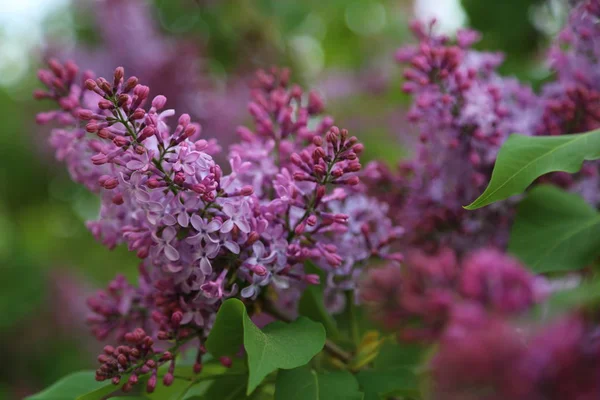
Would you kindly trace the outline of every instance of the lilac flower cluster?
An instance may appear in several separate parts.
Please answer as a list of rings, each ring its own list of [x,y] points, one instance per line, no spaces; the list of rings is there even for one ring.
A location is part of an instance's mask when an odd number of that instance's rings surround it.
[[[433,33],[434,24],[413,23],[412,28],[420,44],[399,49],[396,59],[405,66],[403,91],[413,96],[413,103],[407,118],[418,127],[421,140],[412,159],[402,162],[397,171],[391,171],[382,164],[372,163],[366,169],[366,175],[375,193],[394,208],[394,214],[407,230],[404,242],[406,247],[418,247],[433,251],[438,247],[448,246],[462,253],[483,246],[505,247],[515,205],[509,201],[492,205],[481,210],[467,212],[462,207],[482,193],[490,177],[498,150],[511,132],[529,135],[554,135],[582,132],[600,127],[600,79],[598,66],[600,59],[600,3],[596,0],[587,0],[574,3],[567,25],[558,37],[549,54],[549,60],[557,79],[544,85],[539,96],[512,78],[501,77],[495,71],[502,61],[501,54],[474,51],[470,48],[479,35],[472,31],[459,31],[455,40]],[[587,163],[579,175],[555,174],[548,178],[553,182],[580,194],[592,205],[600,204],[597,163]]]
[[[79,85],[76,65],[50,60],[48,70],[40,70],[39,77],[48,89],[37,91],[34,97],[55,99],[60,109],[37,115],[40,123],[55,121],[63,126],[52,131],[51,143],[56,149],[57,157],[65,161],[74,180],[99,193],[102,199],[99,219],[88,223],[89,230],[109,248],[124,243],[141,258],[139,285],[135,287],[120,277],[88,301],[93,313],[88,322],[100,340],[114,333],[118,340],[144,344],[134,362],[149,360],[151,339],[170,340],[206,339],[222,300],[234,296],[251,301],[269,301],[270,289],[286,293],[299,293],[306,284],[319,284],[319,276],[305,273],[303,265],[309,260],[325,271],[328,298],[342,300],[342,291],[353,289],[361,267],[373,256],[393,261],[401,260],[400,254],[388,253],[389,244],[403,233],[384,215],[387,208],[358,190],[362,144],[345,130],[335,127],[331,118],[315,119],[324,106],[316,92],[305,94],[299,86],[289,86],[289,70],[259,71],[249,107],[256,128],[239,127],[240,144],[232,146],[229,155],[231,171],[226,175],[212,157],[219,149],[215,141],[200,138],[201,128],[184,113],[173,127],[170,122],[176,111],[165,108],[167,99],[162,94],[150,99],[148,87],[139,83],[136,77],[125,78],[124,68],[118,67],[110,81],[85,72]],[[114,351],[98,371],[98,379],[117,379],[131,364],[115,367],[114,357],[131,355],[122,349],[118,356]],[[330,306],[338,309],[344,304],[334,300]],[[147,374],[153,367],[139,369]]]
[[[373,317],[389,329],[398,330],[401,340],[435,341],[444,332],[456,307],[461,307],[465,304],[474,304],[492,314],[506,316],[518,314],[544,299],[548,292],[548,286],[543,278],[536,277],[525,269],[518,261],[494,249],[483,249],[467,254],[460,263],[455,252],[447,248],[442,248],[435,254],[428,254],[418,249],[408,254],[402,269],[391,265],[369,270],[361,286],[360,293],[364,302],[372,311]]]
[[[479,38],[478,33],[467,30],[459,31],[455,43],[443,35],[437,35],[432,32],[433,24],[413,23],[412,29],[419,41],[418,45],[403,48],[396,53],[397,60],[406,65],[403,90],[415,98],[407,118],[419,127],[420,141],[413,159],[402,164],[398,173],[392,173],[380,164],[370,165],[366,172],[376,187],[387,186],[397,215],[410,234],[406,237],[406,245],[423,247],[448,246],[460,251],[464,251],[486,245],[503,246],[507,240],[507,227],[510,221],[511,209],[504,204],[469,213],[462,209],[482,191],[487,183],[499,148],[511,132],[532,132],[531,110],[536,104],[536,97],[529,87],[523,86],[513,79],[500,77],[495,70],[503,62],[500,54],[474,51],[470,48]]]
[[[596,399],[600,394],[600,385],[597,378],[600,371],[600,343],[598,339],[598,325],[579,315],[565,316],[538,326],[520,324],[495,316],[487,315],[480,307],[471,304],[455,309],[452,319],[440,342],[439,351],[431,360],[432,390],[436,399],[447,400],[499,400],[504,399],[529,400]]]
[[[600,56],[600,2],[596,0],[588,0],[574,3],[567,24],[558,36],[549,53],[548,60],[557,80],[544,85],[540,98],[539,122],[536,126],[535,135],[559,135],[589,131],[600,127],[600,74],[599,70]],[[559,173],[551,175],[551,181],[578,193],[591,204],[596,206],[600,205],[600,194],[598,162],[585,163],[580,174]]]

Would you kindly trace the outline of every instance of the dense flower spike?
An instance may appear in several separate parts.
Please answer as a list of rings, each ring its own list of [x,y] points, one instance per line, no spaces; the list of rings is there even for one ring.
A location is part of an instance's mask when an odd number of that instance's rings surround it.
[[[397,215],[409,233],[406,238],[408,245],[429,246],[449,246],[461,252],[485,245],[504,246],[512,210],[503,205],[468,213],[461,207],[470,202],[486,187],[498,149],[509,134],[515,132],[530,133],[533,128],[530,112],[536,104],[536,98],[531,89],[520,85],[516,80],[500,77],[495,71],[502,61],[502,56],[494,53],[480,53],[469,48],[478,40],[478,34],[472,31],[459,31],[455,43],[445,36],[432,33],[433,26],[416,23],[411,26],[420,44],[398,50],[396,59],[406,65],[404,91],[415,98],[408,119],[419,127],[421,143],[417,146],[415,159],[402,165],[398,174],[389,172],[382,165],[370,165],[366,174],[374,180],[377,188],[383,184],[389,187],[393,194],[391,200]]]
[[[600,75],[598,66],[600,61],[600,44],[597,39],[600,35],[600,2],[596,0],[586,0],[575,3],[565,27],[558,36],[550,50],[548,60],[557,80],[544,85],[541,95],[541,106],[535,133],[539,135],[556,135],[578,133],[592,130],[600,127]],[[581,173],[574,175],[559,173],[551,177],[553,182],[580,194],[591,204],[597,207],[600,203],[600,194],[598,162],[585,163]]]
[[[597,337],[598,327],[578,316],[567,316],[542,326],[526,326],[488,315],[475,305],[455,309],[453,320],[441,340],[439,353],[434,356],[431,362],[434,398],[444,400],[478,400],[483,398],[491,400],[511,399],[524,400],[595,399],[600,392],[600,387],[597,377],[600,372],[599,352],[600,346]]]
[[[311,261],[325,272],[328,302],[331,310],[340,310],[344,304],[343,291],[353,289],[360,269],[373,256],[398,262],[402,256],[388,253],[389,244],[403,233],[386,218],[386,207],[360,191],[358,174],[363,146],[345,130],[334,127],[329,116],[309,125],[324,107],[317,93],[306,94],[297,86],[289,87],[289,70],[259,71],[249,107],[256,129],[238,128],[243,143],[231,147],[229,175],[210,156],[218,150],[217,143],[200,138],[201,128],[183,113],[173,128],[170,123],[176,112],[165,108],[168,99],[161,95],[150,98],[150,89],[133,77],[126,78],[124,68],[118,67],[110,80],[86,74],[81,85],[76,81],[77,67],[52,60],[39,77],[49,90],[35,93],[37,98],[55,99],[61,109],[38,116],[38,122],[56,121],[64,127],[53,131],[52,142],[59,158],[65,160],[74,179],[102,195],[100,219],[87,223],[93,234],[110,248],[123,243],[141,259],[139,286],[135,288],[119,276],[105,291],[88,300],[93,313],[88,322],[101,340],[114,333],[119,341],[138,336],[134,328],[144,328],[144,339],[133,341],[135,347],[105,356],[98,378],[114,378],[133,371],[125,390],[147,369],[135,363],[154,352],[150,339],[184,341],[193,338],[206,339],[222,300],[234,296],[252,300],[270,301],[268,287],[293,299],[308,284],[319,284],[319,276],[305,273],[304,262]],[[172,370],[163,378],[166,385],[172,381]],[[155,372],[148,382],[156,382]]]
[[[454,308],[466,303],[471,303],[495,315],[512,315],[520,313],[543,300],[549,291],[545,279],[533,276],[516,260],[494,249],[483,249],[466,255],[460,264],[453,250],[445,248],[432,255],[417,251],[408,254],[404,268],[400,269],[393,266],[370,269],[361,287],[361,298],[373,311],[373,317],[382,323],[386,328],[399,330],[400,338],[407,340],[436,340],[446,327]]]

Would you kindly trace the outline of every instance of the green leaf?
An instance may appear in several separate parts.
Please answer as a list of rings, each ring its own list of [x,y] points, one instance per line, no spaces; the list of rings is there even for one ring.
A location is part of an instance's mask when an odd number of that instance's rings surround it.
[[[232,356],[238,353],[244,341],[244,336],[243,315],[246,315],[246,309],[243,303],[236,299],[229,299],[222,304],[217,314],[215,322],[205,344],[208,351],[215,357]]]
[[[418,396],[419,392],[417,377],[411,369],[405,368],[398,368],[383,371],[373,370],[367,370],[361,371],[355,376],[365,394],[364,400],[379,400],[381,395],[391,395]]]
[[[306,365],[292,370],[283,370],[278,373],[276,384],[275,400],[363,400],[363,393],[360,392],[358,383],[354,377],[348,371],[338,371],[321,373],[317,373]]]
[[[427,348],[421,345],[404,343],[396,343],[395,341],[388,340],[383,344],[377,357],[374,361],[374,369],[380,371],[402,368],[418,368],[422,361]]]
[[[302,296],[299,303],[299,314],[307,317],[315,321],[320,322],[324,325],[328,337],[334,338],[339,337],[339,333],[336,322],[330,313],[325,308],[323,297],[323,290],[321,286],[311,285],[307,287]]]
[[[268,325],[261,331],[250,319],[243,303],[236,299],[229,299],[221,306],[214,326],[207,341],[206,346],[210,353],[216,356],[236,354],[243,343],[248,356],[249,377],[248,381],[247,394],[251,394],[265,377],[278,369],[292,369],[308,363],[314,355],[321,351],[325,342],[325,330],[321,324],[302,317],[292,323],[286,324],[278,321]]]
[[[218,379],[213,382],[202,397],[202,399],[211,400],[239,400],[247,398],[245,394],[248,381],[247,376],[241,375],[236,376],[229,376]]]
[[[519,205],[516,219],[513,225],[509,246],[509,251],[518,257],[531,269],[537,273],[572,270],[580,269],[590,264],[600,253],[600,214],[577,195],[565,192],[556,187],[544,185],[533,189]]]
[[[321,324],[302,317],[291,323],[287,324],[277,321],[266,326],[262,331],[254,325],[247,315],[245,315],[244,328],[244,344],[248,355],[249,377],[247,393],[251,393],[266,376],[277,369],[292,369],[308,363],[313,357],[323,349],[325,342],[325,330]]]
[[[522,192],[537,178],[550,172],[560,171],[576,173],[581,167],[584,160],[594,160],[600,158],[600,129],[586,133],[557,136],[525,136],[516,134],[511,135],[501,148],[499,152],[489,185],[482,194],[472,203],[464,208],[471,210],[479,208]]]
[[[119,387],[114,385],[109,381],[101,382],[95,381],[95,371],[79,371],[66,376],[59,380],[49,387],[38,393],[27,398],[27,400],[97,400],[102,398],[119,389]]]

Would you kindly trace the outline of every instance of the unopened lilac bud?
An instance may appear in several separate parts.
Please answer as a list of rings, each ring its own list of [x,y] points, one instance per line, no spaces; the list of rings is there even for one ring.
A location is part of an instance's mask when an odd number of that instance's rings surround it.
[[[163,384],[166,386],[170,386],[173,382],[174,380],[174,376],[172,373],[168,373],[164,376],[163,380]]]
[[[134,76],[133,76],[129,78],[128,78],[123,87],[123,92],[128,92],[135,88],[138,84],[138,78]]]
[[[310,215],[307,219],[306,221],[307,225],[311,226],[315,226],[317,222],[317,217],[314,215]]]
[[[153,393],[156,387],[157,382],[157,378],[156,374],[152,374],[152,375],[149,379],[146,386],[146,391],[149,393]]]
[[[231,368],[232,364],[232,362],[231,358],[224,356],[222,357],[220,357],[219,360],[222,365],[227,368]]]
[[[113,377],[111,381],[113,385],[118,385],[120,382],[121,378],[120,376],[117,376]]]
[[[364,150],[364,146],[362,143],[358,143],[354,145],[353,145],[352,149],[355,154],[360,155]]]
[[[193,136],[197,131],[197,129],[193,124],[189,124],[185,129],[183,134],[183,138],[189,138]]]
[[[90,133],[94,133],[98,131],[100,129],[100,125],[97,122],[93,121],[86,124],[86,131]]]
[[[246,241],[246,245],[249,246],[250,246],[260,239],[260,235],[255,231],[253,231],[248,234],[248,237]]]
[[[105,345],[103,349],[103,352],[108,355],[113,355],[114,351],[114,347],[109,345]]]
[[[260,276],[264,276],[266,275],[268,271],[267,270],[264,266],[260,265],[255,265],[251,267],[251,269],[256,275]]]
[[[128,365],[128,361],[126,356],[123,354],[119,354],[117,358],[118,363],[123,367],[125,367]]]
[[[111,133],[110,130],[106,129],[107,128],[102,128],[97,132],[97,136],[103,139],[108,139],[114,137],[114,134]]]
[[[114,105],[110,100],[102,99],[98,101],[98,107],[103,110],[107,110],[115,108],[114,107]]]
[[[122,107],[123,106],[127,104],[128,104],[130,98],[129,95],[125,94],[121,94],[118,96],[117,103],[118,105]]]
[[[315,146],[319,146],[319,147],[323,145],[323,139],[320,137],[318,136],[314,136],[316,137],[313,137],[312,141]]]
[[[113,142],[116,146],[120,147],[125,146],[130,144],[130,140],[128,138],[121,136],[115,136],[114,140],[113,138]]]
[[[173,313],[171,317],[171,321],[175,326],[179,326],[183,318],[183,314],[181,311],[177,311]]]
[[[91,160],[94,165],[102,165],[108,162],[108,157],[104,154],[100,153],[91,157]]]
[[[295,227],[294,231],[296,235],[299,235],[303,233],[304,231],[306,226],[304,222],[302,222]]]
[[[126,393],[131,391],[133,389],[133,385],[128,382],[122,386],[121,390]]]
[[[195,374],[200,374],[203,368],[203,364],[196,362],[193,367],[193,370]]]
[[[241,188],[240,193],[243,196],[249,196],[253,194],[254,192],[254,188],[251,186],[248,185]]]
[[[155,134],[156,130],[154,127],[150,126],[146,126],[141,132],[139,136],[138,137],[138,141],[143,141],[147,139]]]
[[[91,110],[85,109],[80,109],[78,112],[78,117],[82,120],[91,120],[94,114]]]
[[[92,79],[87,79],[85,82],[85,86],[87,90],[93,91],[97,90],[98,86],[94,80]]]
[[[312,115],[319,114],[323,111],[324,107],[323,101],[319,94],[313,91],[312,90],[309,94],[308,109],[309,114]]]
[[[182,172],[177,172],[174,177],[173,180],[176,184],[181,185],[185,182],[185,174]]]
[[[320,283],[320,279],[319,275],[313,274],[306,274],[308,275],[304,275],[303,280],[305,282],[312,285],[319,285]]]
[[[124,77],[124,68],[121,66],[120,66],[116,68],[114,72],[114,86],[116,87],[121,81]]]
[[[152,107],[153,107],[159,110],[163,108],[165,106],[167,99],[166,97],[162,95],[157,95],[152,101]]]
[[[334,178],[338,178],[342,176],[343,175],[343,171],[341,169],[337,168],[336,168],[331,171],[331,174]]]
[[[124,199],[122,194],[118,194],[114,196],[113,196],[111,200],[113,204],[117,205],[121,205],[124,203]]]
[[[293,153],[290,157],[291,162],[297,166],[301,167],[303,164],[303,162],[301,158],[297,153]]]
[[[323,198],[326,192],[326,190],[325,186],[320,185],[317,189],[316,192],[316,198],[320,200],[322,198]]]
[[[143,100],[147,98],[149,94],[149,87],[144,85],[138,84],[134,89],[134,94],[137,95],[140,100]]]
[[[104,181],[102,185],[105,189],[110,190],[115,189],[119,184],[119,182],[117,178],[113,177],[110,177]]]
[[[132,120],[138,120],[144,118],[146,114],[145,110],[141,108],[137,108],[132,114],[130,118]]]
[[[137,375],[135,374],[133,374],[129,377],[128,382],[133,385],[137,384],[137,383],[139,379]]]

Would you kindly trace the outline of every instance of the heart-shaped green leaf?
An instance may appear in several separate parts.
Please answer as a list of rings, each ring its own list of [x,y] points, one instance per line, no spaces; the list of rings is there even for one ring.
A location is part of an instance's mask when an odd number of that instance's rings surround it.
[[[322,399],[333,400],[362,400],[364,395],[360,392],[358,383],[354,377],[348,371],[339,371],[319,373],[311,370],[308,366],[304,366],[290,370],[283,370],[278,373],[276,384],[275,400],[318,400]]]
[[[95,371],[79,371],[66,376],[56,382],[44,390],[27,398],[27,400],[96,400],[101,399],[113,392],[117,391],[119,387],[114,385],[109,381],[101,382],[95,381]]]
[[[600,253],[600,213],[586,203],[580,196],[565,192],[556,187],[544,185],[533,189],[519,205],[516,219],[513,225],[509,246],[509,251],[523,261],[529,268],[538,273],[581,269],[590,264]]]
[[[247,353],[249,373],[247,394],[251,394],[267,375],[278,369],[292,369],[308,363],[314,355],[321,351],[325,342],[325,330],[321,324],[302,317],[288,324],[277,321],[266,326],[262,331],[251,321],[242,302],[236,299],[229,299],[221,306],[213,328],[206,343],[207,350],[216,356],[233,355],[238,352],[242,343]]]

